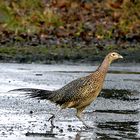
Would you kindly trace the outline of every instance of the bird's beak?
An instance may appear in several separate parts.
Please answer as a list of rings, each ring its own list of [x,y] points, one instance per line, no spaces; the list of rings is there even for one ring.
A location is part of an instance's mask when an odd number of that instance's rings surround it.
[[[123,57],[124,56],[120,55],[117,57],[123,59]]]

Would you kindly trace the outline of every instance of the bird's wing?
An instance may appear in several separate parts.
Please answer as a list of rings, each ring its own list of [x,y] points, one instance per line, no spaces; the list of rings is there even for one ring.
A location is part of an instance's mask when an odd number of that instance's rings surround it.
[[[77,101],[83,98],[84,98],[84,97],[87,92],[85,91],[89,90],[87,86],[88,83],[89,85],[90,80],[88,76],[86,77],[80,78],[73,81],[69,83],[57,91],[57,99],[56,99],[58,104],[62,104],[71,101],[69,102],[73,101]]]

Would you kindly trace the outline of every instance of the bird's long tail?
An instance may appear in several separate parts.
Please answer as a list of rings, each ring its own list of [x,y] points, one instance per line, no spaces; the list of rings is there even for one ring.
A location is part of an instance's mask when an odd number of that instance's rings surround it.
[[[56,102],[55,97],[56,96],[55,91],[45,90],[41,89],[27,88],[22,88],[18,89],[10,90],[12,91],[18,91],[25,92],[25,95],[26,93],[29,97],[34,98],[40,99],[43,100],[49,100],[55,103]]]

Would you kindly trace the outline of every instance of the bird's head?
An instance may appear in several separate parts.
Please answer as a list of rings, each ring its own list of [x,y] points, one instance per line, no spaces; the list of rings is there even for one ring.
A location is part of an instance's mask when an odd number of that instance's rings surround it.
[[[112,52],[108,54],[107,57],[110,63],[115,60],[120,59],[122,59],[124,57],[119,54],[115,52]]]

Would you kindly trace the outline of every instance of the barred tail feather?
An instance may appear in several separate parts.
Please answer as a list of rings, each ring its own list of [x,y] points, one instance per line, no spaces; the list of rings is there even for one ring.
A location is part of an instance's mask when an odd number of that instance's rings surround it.
[[[49,100],[53,102],[54,102],[53,99],[54,95],[55,97],[54,91],[45,90],[41,89],[27,88],[22,88],[18,89],[15,89],[10,91],[17,91],[26,92],[24,93],[28,95],[32,98],[35,98],[43,100]]]

